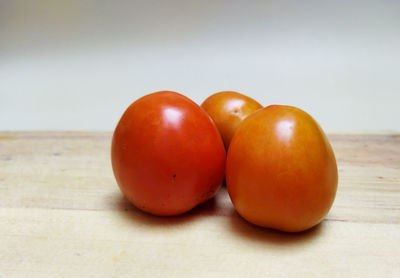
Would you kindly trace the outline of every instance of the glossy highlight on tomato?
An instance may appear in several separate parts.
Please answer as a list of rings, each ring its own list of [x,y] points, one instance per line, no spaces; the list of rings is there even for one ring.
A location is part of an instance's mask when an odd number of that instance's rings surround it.
[[[146,212],[156,215],[176,215],[186,212],[211,198],[222,183],[224,178],[225,158],[225,149],[219,133],[212,119],[205,113],[203,109],[185,96],[172,91],[161,91],[142,97],[129,106],[120,120],[113,134],[111,155],[114,174],[121,190],[128,200],[138,208]]]
[[[318,224],[326,216],[334,201],[337,188],[338,177],[336,161],[334,153],[326,136],[318,124],[309,114],[295,107],[278,105],[272,105],[258,111],[249,116],[239,127],[231,142],[227,156],[226,169],[226,184],[231,199],[238,213],[249,222],[260,226],[288,232],[297,232],[306,230]]]
[[[200,106],[209,114],[216,124],[220,132],[223,139],[226,150],[228,149],[230,142],[240,123],[249,115],[255,111],[262,108],[262,105],[253,99],[245,95],[232,91],[223,91],[214,94],[207,98]]]

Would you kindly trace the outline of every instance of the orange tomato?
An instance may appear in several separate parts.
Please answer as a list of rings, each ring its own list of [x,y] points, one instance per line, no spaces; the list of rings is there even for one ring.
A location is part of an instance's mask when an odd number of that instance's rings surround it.
[[[157,215],[177,215],[187,211],[211,198],[222,183],[224,178],[225,156],[224,146],[218,130],[209,116],[196,104],[186,97],[175,92],[161,91],[142,97],[129,106],[120,120],[113,135],[111,156],[113,170],[118,184],[122,192],[130,202],[143,211]]]
[[[261,226],[289,232],[299,232],[310,228],[316,225],[325,217],[332,205],[336,194],[338,178],[337,167],[334,153],[326,136],[315,120],[307,113],[297,108],[289,106],[272,105],[257,111],[242,122],[232,140],[228,152],[226,166],[226,184],[231,199],[238,213],[249,222]]]
[[[240,123],[249,115],[263,106],[251,98],[239,93],[231,91],[224,91],[222,92],[216,93],[207,98],[202,104],[201,107],[209,114],[216,124],[223,139],[226,150],[228,149],[231,139]]]

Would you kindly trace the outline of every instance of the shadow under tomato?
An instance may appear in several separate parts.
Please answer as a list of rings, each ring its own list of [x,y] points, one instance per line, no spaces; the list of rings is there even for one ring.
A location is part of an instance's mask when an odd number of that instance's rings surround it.
[[[305,244],[317,239],[323,234],[324,226],[324,221],[308,230],[302,232],[292,233],[284,232],[276,230],[260,227],[255,225],[248,222],[244,219],[232,208],[232,212],[230,216],[230,223],[231,231],[235,234],[241,237],[257,244],[264,243],[282,246],[283,245],[300,245]]]
[[[200,217],[210,216],[214,213],[216,205],[216,198],[213,198],[204,203],[199,205],[191,210],[183,214],[175,216],[157,216],[144,212],[137,208],[133,205],[121,194],[115,193],[109,201],[111,201],[114,210],[120,212],[122,216],[126,219],[131,221],[142,225],[155,226],[166,227],[170,225],[181,225],[194,220]]]
[[[173,216],[155,216],[142,211],[131,204],[121,193],[116,191],[107,197],[107,201],[111,209],[119,212],[123,219],[132,222],[132,224],[143,225],[166,228],[176,225],[184,225],[205,217],[224,217],[225,221],[221,219],[221,223],[227,223],[227,233],[232,233],[234,237],[251,244],[261,247],[266,245],[279,247],[286,246],[300,246],[316,240],[323,234],[324,228],[324,222],[306,231],[297,233],[288,233],[261,227],[252,224],[243,219],[235,210],[230,200],[226,187],[222,186],[213,198],[206,202],[181,215]]]

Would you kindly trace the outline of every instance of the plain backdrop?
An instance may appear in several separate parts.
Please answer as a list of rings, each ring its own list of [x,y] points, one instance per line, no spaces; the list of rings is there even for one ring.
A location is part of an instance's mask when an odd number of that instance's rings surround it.
[[[0,0],[0,130],[113,130],[120,117],[129,104],[144,94],[166,89],[183,93],[199,104],[212,93],[223,90],[234,90],[249,95],[264,105],[285,104],[297,106],[307,111],[329,132],[360,132],[400,131],[400,1],[176,1],[8,1]]]

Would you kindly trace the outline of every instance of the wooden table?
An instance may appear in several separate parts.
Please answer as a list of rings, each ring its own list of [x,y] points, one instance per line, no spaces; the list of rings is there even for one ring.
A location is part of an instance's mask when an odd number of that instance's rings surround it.
[[[400,277],[400,134],[350,135],[329,135],[339,164],[339,188],[334,206],[325,220],[314,229],[300,234],[288,234],[260,228],[248,224],[234,211],[225,188],[221,189],[214,199],[182,216],[162,218],[148,215],[137,210],[124,199],[117,186],[110,165],[110,145],[111,133],[87,132],[0,132],[0,277],[254,277]]]

